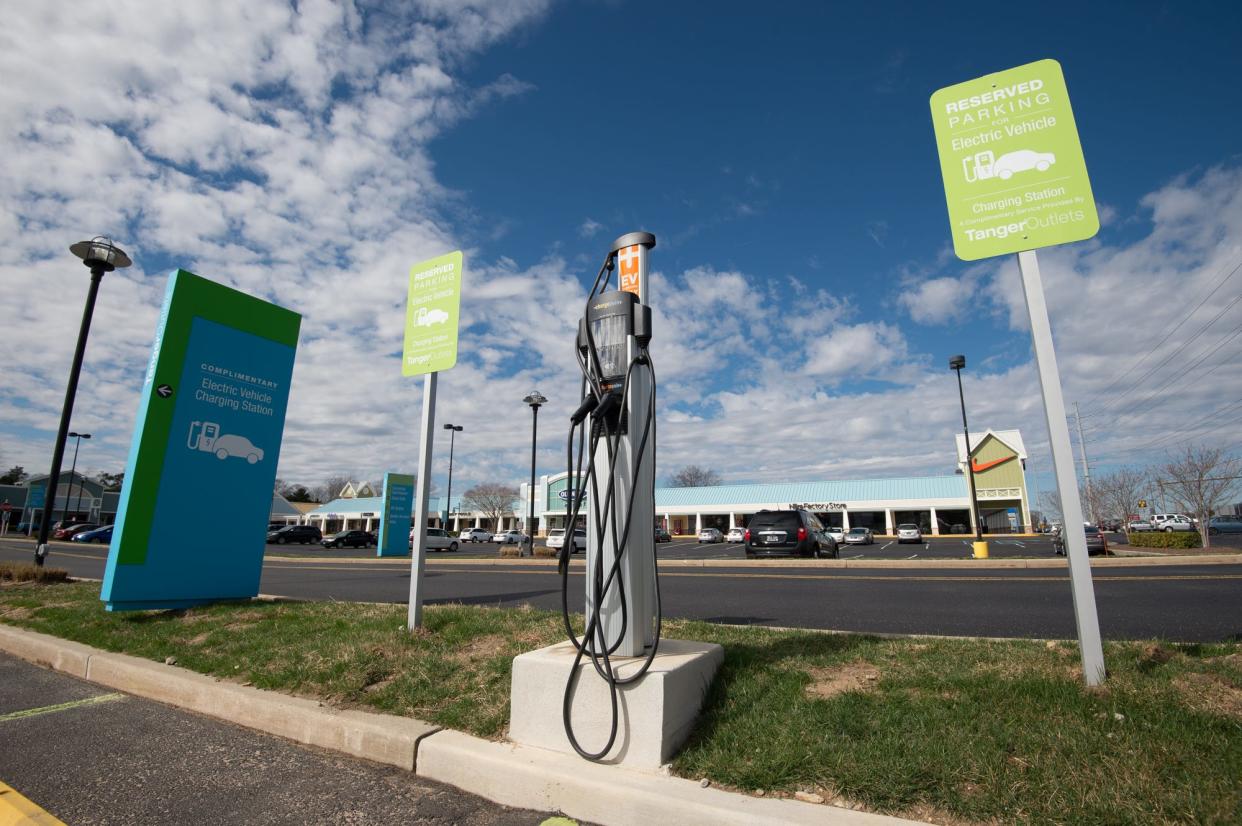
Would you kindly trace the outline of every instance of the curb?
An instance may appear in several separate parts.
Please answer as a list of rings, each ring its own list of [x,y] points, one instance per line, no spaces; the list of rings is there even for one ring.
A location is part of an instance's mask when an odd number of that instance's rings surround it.
[[[96,648],[0,623],[0,651],[114,689],[299,742],[398,767],[504,805],[551,811],[609,826],[646,826],[660,822],[731,826],[777,826],[781,824],[833,826],[896,826],[919,823],[895,817],[788,799],[759,798],[699,785],[696,781],[587,762],[576,757],[527,746],[489,741],[405,717],[328,708],[315,701],[239,685],[173,666]]]
[[[419,741],[441,729],[437,726],[406,718],[326,707],[315,701],[230,683],[181,668],[109,652],[24,629],[0,625],[0,650],[97,684],[289,739],[413,771]]]
[[[654,823],[715,824],[722,826],[780,826],[784,824],[831,824],[843,826],[874,826],[918,823],[893,817],[788,799],[760,798],[704,786],[692,780],[621,769],[538,748],[488,741],[447,729],[426,740],[420,747],[418,775],[468,790],[504,805],[545,810],[557,809],[572,817],[612,826],[649,826]]]

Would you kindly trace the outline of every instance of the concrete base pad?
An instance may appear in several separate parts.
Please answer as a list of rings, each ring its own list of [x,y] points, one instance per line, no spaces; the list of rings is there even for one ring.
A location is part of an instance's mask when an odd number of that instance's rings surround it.
[[[715,644],[667,639],[660,642],[658,652],[647,674],[636,683],[618,687],[618,734],[604,762],[654,769],[668,762],[688,736],[714,676],[723,659],[723,648]],[[565,689],[577,651],[568,641],[515,657],[512,674],[510,739],[518,743],[576,755],[566,735],[562,712]],[[572,701],[571,721],[576,740],[585,751],[595,753],[606,745],[611,725],[611,703],[609,686],[595,671],[588,657],[578,665],[578,676]],[[614,671],[621,679],[638,672],[644,658],[611,658]]]

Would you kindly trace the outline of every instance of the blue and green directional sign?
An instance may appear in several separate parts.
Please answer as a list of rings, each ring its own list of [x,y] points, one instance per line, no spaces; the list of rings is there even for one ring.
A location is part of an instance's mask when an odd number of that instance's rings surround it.
[[[101,594],[108,610],[175,608],[225,599],[250,598],[257,594],[301,315],[179,269],[171,274],[145,380]]]
[[[412,475],[387,473],[384,480],[383,511],[377,550],[377,556],[404,556],[410,553],[409,537],[410,533],[415,480]]]

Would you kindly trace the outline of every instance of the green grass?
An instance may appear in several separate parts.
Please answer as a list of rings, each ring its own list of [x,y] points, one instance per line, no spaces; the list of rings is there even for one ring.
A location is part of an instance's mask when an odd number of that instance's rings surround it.
[[[717,642],[725,646],[726,660],[706,699],[703,716],[673,767],[677,773],[745,791],[785,794],[801,789],[861,803],[874,810],[940,820],[1051,823],[1242,823],[1242,645],[1106,644],[1110,680],[1100,691],[1082,687],[1076,646],[1033,642],[902,640],[667,622],[665,636]],[[256,602],[169,612],[106,614],[98,600],[98,584],[39,585],[28,583],[0,587],[0,621],[155,660],[174,655],[183,667],[342,705],[408,715],[486,737],[502,737],[507,724],[510,669],[513,656],[563,638],[559,616],[545,611],[429,605],[421,634],[404,631],[405,606]]]

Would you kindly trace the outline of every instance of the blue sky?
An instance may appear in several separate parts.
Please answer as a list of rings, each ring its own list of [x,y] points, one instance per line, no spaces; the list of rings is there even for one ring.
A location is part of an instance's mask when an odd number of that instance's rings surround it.
[[[414,467],[419,383],[398,377],[404,275],[411,263],[462,247],[467,258],[461,364],[442,378],[439,418],[467,426],[457,445],[454,484],[524,479],[529,437],[520,398],[536,386],[553,400],[541,420],[540,472],[560,470],[564,418],[575,405],[571,336],[584,289],[613,237],[640,227],[656,233],[656,357],[661,377],[661,476],[689,462],[716,468],[730,482],[950,473],[958,404],[947,356],[968,354],[967,394],[977,428],[1022,428],[1038,481],[1050,471],[1038,388],[1012,259],[964,264],[953,257],[927,102],[934,89],[1049,56],[1062,62],[1104,226],[1096,239],[1040,253],[1068,401],[1083,404],[1093,464],[1157,463],[1182,443],[1234,447],[1242,440],[1227,406],[1242,398],[1240,275],[1227,276],[1242,259],[1242,161],[1238,150],[1241,11],[1226,4],[1029,4],[1010,12],[955,14],[917,4],[750,4],[421,2],[380,7],[313,2],[228,4],[212,11],[127,0],[107,9],[15,12],[0,61],[9,120],[0,130],[0,234],[13,253],[0,267],[0,333],[6,350],[23,353],[0,391],[0,464],[46,465],[86,278],[64,248],[82,237],[109,232],[134,256],[135,267],[105,280],[74,426],[97,431],[85,467],[119,471],[128,447],[141,377],[167,270],[181,265],[305,313],[280,476],[309,483],[340,471],[370,478]],[[1194,364],[1212,380],[1178,375]],[[1163,363],[1124,399],[1130,382]]]

